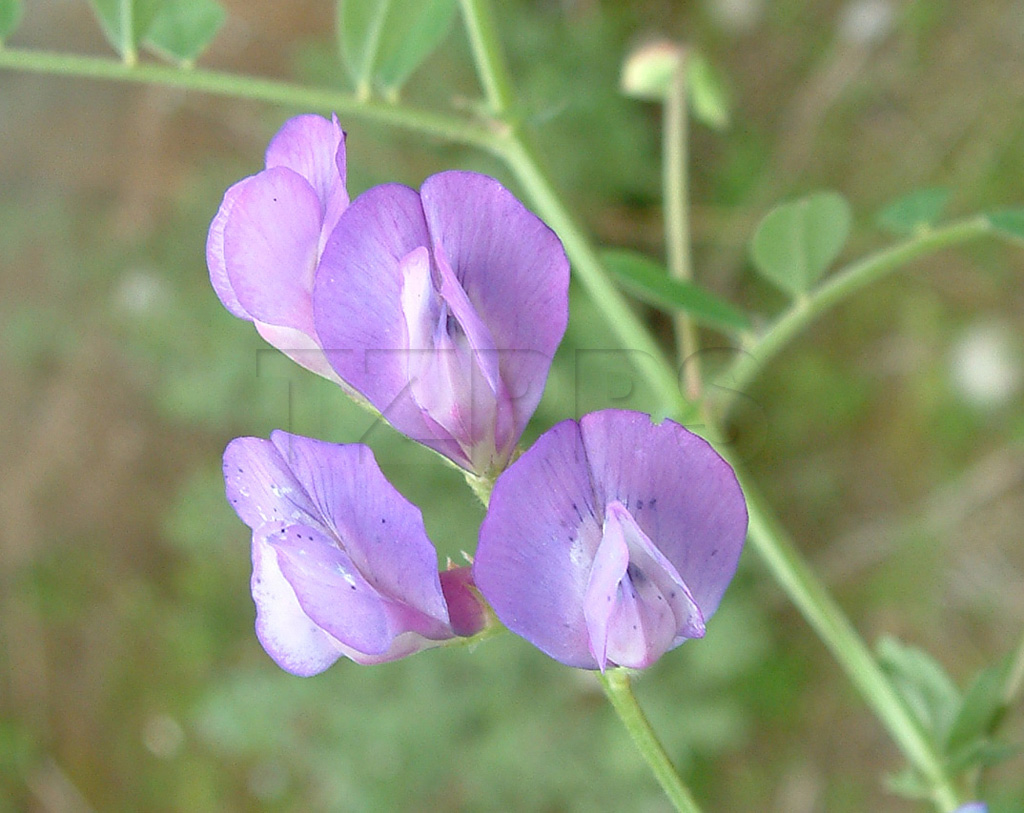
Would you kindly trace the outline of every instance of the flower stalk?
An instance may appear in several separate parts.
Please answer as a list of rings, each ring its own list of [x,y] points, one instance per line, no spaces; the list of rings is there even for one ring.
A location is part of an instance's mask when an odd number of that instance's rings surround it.
[[[688,168],[689,152],[687,72],[686,50],[680,49],[679,57],[671,78],[665,103],[663,133],[663,165],[664,213],[669,272],[673,278],[688,282],[693,278],[689,216],[689,179]],[[702,380],[698,353],[699,349],[697,329],[693,320],[683,311],[679,311],[674,318],[678,356],[685,366],[683,374],[686,397],[694,402],[701,398]]]
[[[738,470],[746,498],[749,516],[749,540],[786,594],[813,628],[906,757],[930,783],[937,808],[942,811],[950,811],[957,807],[958,799],[953,783],[947,775],[941,759],[902,701],[859,635],[823,584],[816,577],[764,503],[757,487]]]
[[[644,713],[639,705],[633,692],[628,671],[624,669],[613,669],[597,676],[608,699],[665,793],[678,813],[700,813],[700,808],[691,793],[678,774]]]

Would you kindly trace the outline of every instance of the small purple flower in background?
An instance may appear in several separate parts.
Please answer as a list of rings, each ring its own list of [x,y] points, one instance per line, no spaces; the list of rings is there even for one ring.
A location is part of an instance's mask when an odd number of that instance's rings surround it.
[[[346,189],[345,136],[335,116],[331,121],[308,113],[288,120],[268,145],[265,170],[240,181],[228,189],[208,234],[207,258],[212,284],[225,307],[234,315],[252,321],[265,340],[308,369],[341,383],[323,356],[313,321],[312,293],[315,270],[328,237],[349,202]]]
[[[971,802],[961,806],[954,811],[954,813],[988,813],[988,808],[986,804],[982,802]]]
[[[427,178],[419,193],[405,186],[390,184],[372,188],[356,199],[339,220],[323,252],[313,295],[316,329],[336,373],[374,405],[395,428],[477,474],[490,475],[503,469],[541,396],[552,358],[565,330],[568,316],[568,262],[557,236],[495,179],[472,172],[449,171]]]
[[[438,573],[435,549],[426,535],[420,511],[397,492],[383,476],[367,446],[333,444],[276,431],[269,441],[250,437],[234,439],[225,450],[224,469],[227,497],[241,519],[252,529],[252,594],[257,608],[256,633],[265,650],[284,669],[301,677],[320,673],[343,655],[364,665],[397,659],[453,637],[474,635],[484,626],[484,613],[471,588],[468,567]]]
[[[643,413],[606,410],[558,424],[538,439],[496,482],[481,531],[472,574],[479,590],[505,625],[555,659],[574,667],[604,670],[608,665],[644,668],[688,638],[701,637],[735,571],[746,534],[747,515],[744,498],[732,469],[705,441],[669,419],[657,426]]]

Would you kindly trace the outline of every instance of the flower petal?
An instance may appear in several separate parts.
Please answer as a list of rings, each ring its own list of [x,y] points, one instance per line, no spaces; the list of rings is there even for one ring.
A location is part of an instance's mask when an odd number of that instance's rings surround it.
[[[321,230],[320,202],[308,182],[290,169],[279,167],[262,172],[248,180],[235,197],[231,211],[223,230],[223,253],[228,278],[239,303],[256,320],[298,329],[310,336],[314,336],[310,298]]]
[[[571,420],[562,422],[541,436],[533,446],[497,480],[483,524],[473,565],[474,581],[504,625],[554,658],[571,666],[593,669],[599,666],[589,647],[590,636],[583,610],[591,566],[603,533],[595,509],[587,462],[577,423]]]
[[[688,589],[672,565],[646,536],[620,502],[613,502],[606,507],[603,539],[595,557],[594,568],[598,569],[606,548],[612,549],[614,558],[620,559],[622,550],[627,551],[628,564],[622,569],[615,601],[604,605],[609,609],[605,639],[592,640],[592,648],[597,642],[605,649],[608,659],[618,665],[633,668],[646,668],[677,644],[688,638],[703,637],[705,630],[703,618]]]
[[[271,434],[271,441],[289,464],[297,480],[321,510],[355,565],[375,588],[389,598],[406,604],[446,625],[448,617],[439,581],[436,552],[426,533],[420,510],[401,495],[385,478],[368,447],[358,444],[334,444],[277,431]]]
[[[323,528],[321,510],[298,481],[285,460],[271,441],[253,437],[235,438],[224,451],[223,466],[227,499],[242,520],[253,530],[270,523],[311,525]]]
[[[476,313],[489,330],[494,345],[499,351],[502,376],[513,402],[517,438],[521,434],[541,397],[551,361],[565,330],[568,317],[569,265],[559,239],[549,228],[495,179],[474,172],[448,171],[427,178],[421,189],[423,209],[433,242],[439,243]]]
[[[618,500],[626,507],[646,536],[656,542],[657,549],[674,565],[707,620],[714,612],[735,571],[745,538],[747,517],[744,498],[732,469],[705,441],[669,419],[655,426],[646,414],[616,410],[606,410],[583,416],[580,425],[599,505]]]
[[[330,365],[316,338],[296,328],[274,325],[263,322],[256,322],[255,326],[258,333],[264,340],[301,366],[337,384],[351,397],[362,400],[354,390],[341,380]]]
[[[272,656],[290,670],[307,674],[342,654],[364,664],[392,660],[454,636],[437,568],[436,553],[426,533],[420,512],[386,481],[367,446],[333,444],[275,431],[269,441],[253,438],[236,438],[224,453],[224,471],[228,498],[241,518],[253,528],[254,572],[253,589],[258,609],[260,634]],[[462,628],[472,624],[468,607],[460,607]],[[289,648],[289,636],[294,637],[296,650]]]
[[[418,194],[408,187],[392,184],[372,188],[358,197],[346,211],[325,246],[315,282],[313,299],[316,329],[331,365],[339,376],[367,398],[397,430],[466,466],[469,460],[449,434],[423,413],[409,389],[409,339],[402,299],[404,279],[402,262],[416,249],[430,245]]]
[[[212,285],[219,298],[229,312],[240,318],[251,320],[252,316],[242,307],[236,296],[228,275],[224,253],[224,228],[230,217],[239,195],[244,187],[253,178],[247,177],[236,183],[226,191],[220,207],[211,224],[206,245],[206,257]]]
[[[345,135],[338,122],[336,115],[330,121],[318,115],[307,114],[294,117],[286,122],[270,142],[266,154],[266,168],[287,167],[303,177],[312,187],[321,203],[323,224],[323,241],[333,228],[349,201],[346,189]]]
[[[363,577],[348,555],[325,535],[309,526],[290,525],[268,539],[276,550],[281,573],[293,589],[300,606],[308,617],[323,630],[343,644],[357,651],[376,656],[385,652],[399,631],[391,628],[386,610],[386,601]]]
[[[628,547],[621,533],[610,533],[606,530],[596,551],[583,602],[583,609],[588,631],[590,650],[601,672],[605,670],[608,657],[608,647],[609,629],[613,615],[620,602],[621,584],[626,575],[629,564],[629,554]]]
[[[253,598],[257,608],[256,633],[263,648],[282,669],[299,676],[311,676],[325,670],[343,655],[341,645],[310,619],[302,609],[291,586],[282,574],[278,562],[276,548],[261,535],[254,535],[252,552],[253,568],[251,587]]]

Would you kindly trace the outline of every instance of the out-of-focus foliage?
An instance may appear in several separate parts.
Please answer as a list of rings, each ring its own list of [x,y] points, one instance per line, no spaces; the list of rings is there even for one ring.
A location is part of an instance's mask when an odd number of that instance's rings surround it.
[[[643,301],[671,312],[684,311],[700,323],[732,331],[741,331],[749,328],[749,321],[745,315],[731,304],[693,283],[671,278],[664,267],[647,257],[634,251],[615,249],[603,252],[602,258],[611,273],[630,291]]]
[[[438,47],[447,35],[457,7],[457,0],[338,0],[338,37],[340,53],[358,92],[366,96],[375,84],[393,97],[429,54]]]
[[[180,62],[189,63],[195,60],[208,46],[224,22],[225,12],[216,0],[90,0],[108,41],[123,58],[134,58],[138,45],[146,44],[155,52]]]
[[[22,0],[0,0],[0,42],[14,31],[21,19],[24,10]]]
[[[831,192],[821,192],[776,207],[766,215],[755,231],[751,244],[752,258],[758,270],[773,283],[794,296],[808,292],[825,272],[842,250],[850,233],[852,215],[849,205],[841,195]]]
[[[936,224],[950,198],[950,191],[944,188],[934,187],[914,191],[885,206],[878,214],[877,222],[883,229],[896,234],[910,234]]]

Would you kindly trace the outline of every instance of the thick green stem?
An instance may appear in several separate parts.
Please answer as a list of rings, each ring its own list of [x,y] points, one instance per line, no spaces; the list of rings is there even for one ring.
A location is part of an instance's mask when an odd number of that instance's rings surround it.
[[[952,781],[946,775],[940,758],[916,723],[847,617],[802,558],[791,540],[774,518],[754,484],[740,472],[749,512],[749,540],[786,594],[817,633],[910,762],[926,778],[933,790],[934,800],[940,810],[951,811],[959,805]]]
[[[129,65],[111,59],[10,48],[0,49],[0,68],[10,68],[30,72],[157,85],[282,105],[294,109],[319,110],[417,132],[443,140],[471,145],[493,152],[497,151],[499,136],[482,125],[453,117],[382,102],[361,99],[352,94],[326,88],[320,89],[286,82],[198,69],[185,70],[178,67],[149,63]]]
[[[622,669],[612,669],[599,676],[600,682],[611,704],[664,791],[677,811],[681,813],[700,813],[700,808],[679,776],[633,694],[628,672]]]
[[[749,348],[745,348],[733,364],[716,379],[717,390],[725,394],[722,406],[726,413],[738,394],[742,393],[772,359],[788,345],[791,340],[828,309],[869,285],[918,258],[948,247],[969,241],[994,232],[987,217],[979,216],[927,232],[856,262],[839,271],[807,296],[798,300]]]
[[[609,327],[623,348],[627,348],[635,367],[652,386],[662,415],[682,415],[690,413],[690,406],[681,392],[678,375],[649,331],[611,280],[586,234],[567,210],[520,133],[508,138],[501,153],[532,200],[539,214],[562,239],[577,278],[605,317]]]

